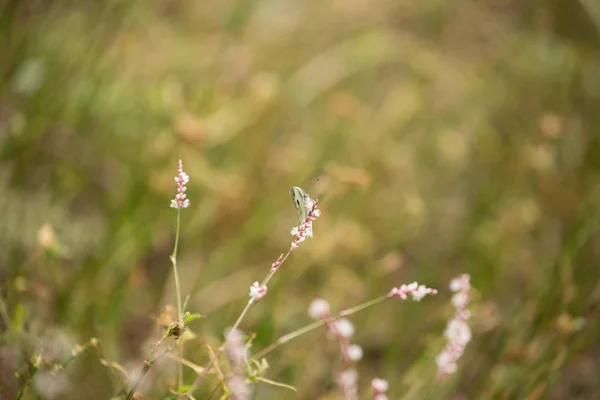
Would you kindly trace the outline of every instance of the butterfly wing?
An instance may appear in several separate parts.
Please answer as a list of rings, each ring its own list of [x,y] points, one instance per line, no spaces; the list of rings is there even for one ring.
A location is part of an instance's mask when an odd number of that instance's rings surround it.
[[[298,215],[298,225],[302,224],[306,220],[309,211],[307,207],[307,200],[311,198],[308,195],[305,191],[298,187],[294,186],[294,187],[290,188],[290,196],[291,196]]]

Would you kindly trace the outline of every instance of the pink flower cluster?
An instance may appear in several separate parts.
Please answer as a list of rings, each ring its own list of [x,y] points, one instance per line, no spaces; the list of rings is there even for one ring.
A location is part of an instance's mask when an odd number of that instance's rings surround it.
[[[306,218],[303,223],[299,227],[295,227],[291,230],[291,234],[297,238],[292,242],[289,252],[293,251],[308,237],[312,238],[313,234],[312,229],[312,222],[316,220],[316,218],[320,216],[320,211],[318,208],[318,199],[313,200],[309,198],[306,201],[306,205],[309,210]]]
[[[457,362],[463,354],[466,346],[472,337],[471,330],[467,322],[470,317],[470,312],[467,307],[470,301],[470,276],[467,274],[462,274],[450,282],[450,288],[455,294],[452,298],[452,302],[455,308],[455,315],[448,323],[444,334],[448,340],[447,346],[436,358],[436,363],[438,367],[438,374],[439,378],[443,378],[457,370]]]
[[[230,363],[231,369],[226,378],[226,383],[229,393],[228,398],[234,400],[250,400],[252,393],[252,387],[245,375],[245,370],[247,363],[247,347],[244,342],[243,333],[236,329],[227,329],[225,333],[226,343],[226,353]]]
[[[416,282],[407,285],[405,283],[399,287],[392,288],[388,294],[388,298],[395,297],[406,300],[409,295],[412,296],[414,301],[419,301],[423,298],[428,295],[433,295],[437,294],[437,289],[429,288],[424,285],[420,285]]]
[[[351,400],[358,399],[358,373],[352,365],[363,357],[363,350],[358,344],[351,344],[350,340],[354,333],[354,328],[351,322],[345,318],[327,321],[327,325],[329,330],[329,336],[334,339],[339,343],[340,348],[344,362],[342,366],[336,373],[336,378],[342,399],[347,400]],[[311,304],[308,311],[309,316],[315,319],[326,320],[330,317],[330,308],[328,303],[324,300],[320,299],[316,299]]]
[[[174,178],[178,188],[175,198],[171,200],[170,207],[177,209],[186,208],[190,206],[190,201],[186,197],[185,191],[187,190],[186,184],[189,182],[189,175],[183,171],[182,161],[180,159],[179,162],[178,175]]]

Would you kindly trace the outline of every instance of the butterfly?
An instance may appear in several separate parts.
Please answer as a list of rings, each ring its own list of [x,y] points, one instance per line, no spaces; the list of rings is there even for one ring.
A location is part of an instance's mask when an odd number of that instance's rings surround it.
[[[307,217],[309,212],[313,205],[314,201],[310,197],[304,190],[296,186],[290,188],[289,192],[292,199],[295,207],[297,211],[298,219],[298,226],[304,223]]]

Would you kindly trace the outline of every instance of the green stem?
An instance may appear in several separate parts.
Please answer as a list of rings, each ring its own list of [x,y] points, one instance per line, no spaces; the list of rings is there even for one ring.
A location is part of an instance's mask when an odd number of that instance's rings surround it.
[[[182,331],[184,330],[183,318],[183,314],[179,276],[177,266],[177,255],[180,233],[180,210],[178,207],[177,211],[176,234],[173,252],[170,258],[173,266],[174,278],[176,290],[177,312],[177,317],[179,326]],[[178,387],[183,386],[183,365],[178,362]],[[180,359],[183,359],[183,342],[182,337],[178,346],[178,351]]]
[[[217,359],[221,352],[225,349],[225,345],[228,338],[226,340],[219,348],[215,353],[215,355],[208,363],[204,368],[202,372],[196,379],[190,388],[185,394],[189,397],[204,378],[208,373],[210,369],[214,364],[214,360]],[[281,260],[276,268],[272,268],[263,280],[261,286],[267,285],[268,283],[286,260],[292,252],[291,249]],[[250,308],[255,303],[252,298],[246,305],[233,326],[230,332],[232,332],[237,329]],[[183,395],[180,395],[179,398],[183,398]]]
[[[38,367],[32,365],[28,363],[29,374],[24,381],[19,389],[16,399],[21,400],[23,397],[30,382],[31,381],[38,370]]]
[[[30,383],[34,376],[41,367],[28,362],[24,368],[28,370],[29,374],[26,379],[21,386],[18,392],[16,399],[18,400],[22,399],[25,393],[29,383]],[[82,353],[91,347],[96,347],[96,344],[94,344],[95,339],[91,339],[84,344],[80,346],[79,350],[75,352],[72,352],[71,356],[62,364],[62,368],[64,369],[76,358]]]
[[[173,251],[170,257],[173,267],[174,278],[176,290],[177,312],[177,316],[178,324],[182,335],[185,328],[183,322],[183,315],[180,284],[177,266],[177,255],[180,233],[180,209],[177,209],[176,233]],[[139,377],[132,386],[126,396],[126,400],[131,400],[140,384],[143,378],[151,367],[154,361],[152,358],[157,348],[169,335],[169,330],[159,341],[154,344],[149,354],[144,362],[144,366]],[[178,374],[177,372],[178,387],[183,386],[183,364],[178,363]],[[183,360],[183,342],[180,335],[178,339],[178,348],[179,358]],[[170,347],[167,351],[171,351]]]
[[[225,345],[230,337],[227,337],[225,341],[216,351],[214,356],[204,368],[202,372],[196,379],[186,394],[187,396],[191,395],[194,389],[199,385],[202,380],[207,374],[214,364],[221,352],[225,349]],[[254,303],[253,299],[248,301],[248,302],[238,318],[231,329],[230,334],[234,332],[239,326],[244,317],[250,308]],[[181,398],[182,394],[178,397]]]
[[[277,347],[290,341],[295,338],[322,326],[323,326],[329,322],[336,320],[343,317],[351,315],[357,312],[380,303],[389,298],[388,294],[371,300],[348,309],[340,311],[338,314],[322,320],[316,321],[297,330],[289,333],[281,337],[271,344],[253,356],[253,360],[258,360],[277,348]]]
[[[262,280],[261,286],[265,285],[270,281],[273,276],[290,255],[292,251],[291,250],[287,252],[287,253],[281,260],[279,263],[279,267],[278,265],[277,268],[272,268],[263,281]]]
[[[381,296],[366,302],[342,311],[339,313],[336,319],[342,317],[351,315],[357,312],[382,302],[391,297],[388,294]]]
[[[273,350],[281,345],[290,341],[295,338],[326,324],[328,320],[319,320],[294,331],[289,333],[281,337],[271,344],[253,356],[253,359],[258,360],[262,358]]]

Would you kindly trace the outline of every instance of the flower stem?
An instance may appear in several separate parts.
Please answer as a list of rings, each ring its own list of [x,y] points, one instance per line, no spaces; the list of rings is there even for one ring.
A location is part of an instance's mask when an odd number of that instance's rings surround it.
[[[242,320],[250,308],[254,303],[253,299],[250,299],[238,318],[234,324],[230,332],[230,334],[236,330],[239,326]],[[227,337],[226,340],[228,339]]]
[[[254,355],[252,358],[258,360],[275,349],[281,345],[286,343],[297,337],[326,324],[328,322],[325,320],[318,320],[295,331],[289,333],[281,337],[271,344]]]
[[[214,364],[214,360],[217,359],[221,352],[225,349],[225,345],[230,337],[226,337],[225,341],[217,350],[214,355],[209,362],[204,368],[202,372],[196,379],[186,394],[188,396],[192,394],[193,390],[199,385],[202,380],[207,374]],[[229,334],[232,334],[239,326],[244,317],[250,308],[254,303],[253,299],[250,299],[243,310],[231,329]],[[178,397],[181,398],[181,396]]]
[[[183,314],[179,276],[177,266],[177,254],[180,232],[180,210],[178,207],[177,211],[176,234],[173,252],[170,258],[173,266],[174,278],[176,290],[177,312],[177,318],[179,326],[183,333],[184,328],[183,319]],[[178,363],[178,371],[177,375],[178,387],[183,386],[183,364]],[[179,339],[178,351],[180,359],[183,359],[183,341],[181,336]]]
[[[386,294],[386,295],[381,296],[366,302],[350,308],[340,311],[336,319],[342,317],[351,315],[357,312],[382,302],[390,297]]]
[[[291,250],[287,252],[287,253],[281,260],[279,263],[279,266],[271,268],[271,270],[270,271],[262,282],[260,286],[262,286],[267,285],[267,284],[283,263],[284,263],[291,253]]]
[[[196,379],[192,385],[186,393],[177,397],[182,399],[183,395],[190,397],[193,392],[214,364],[214,360],[217,359],[220,354],[225,348],[228,338],[226,338],[225,342],[221,345],[202,372]],[[297,248],[297,242],[292,243],[296,243],[296,247],[291,247],[284,257],[278,259],[272,266],[269,272],[263,280],[260,286],[266,286],[268,283],[286,260],[295,248]],[[230,332],[234,332],[238,327],[250,308],[255,303],[253,298],[251,298],[236,321]],[[318,200],[315,200],[312,208],[306,218],[304,224],[308,223],[310,221],[314,220],[313,215],[317,210]]]
[[[225,343],[219,347],[215,353],[215,355],[208,363],[204,368],[202,372],[196,379],[190,388],[185,395],[189,397],[204,378],[208,373],[211,368],[214,364],[214,359],[216,359],[225,348],[226,343],[228,338],[226,338]],[[291,250],[282,258],[277,267],[272,267],[270,271],[262,281],[261,286],[267,285],[267,284],[272,278],[277,271],[289,256],[291,254]],[[230,332],[234,332],[239,326],[250,308],[255,302],[251,299],[250,299],[240,314],[233,326]],[[182,396],[178,397],[182,399]]]
[[[316,321],[297,330],[289,333],[281,337],[271,344],[253,356],[253,360],[258,360],[277,348],[277,347],[290,341],[295,338],[322,326],[326,325],[328,323],[343,317],[351,315],[357,312],[380,303],[389,298],[389,295],[384,295],[363,303],[351,308],[340,311],[337,315],[332,316],[328,318]]]

